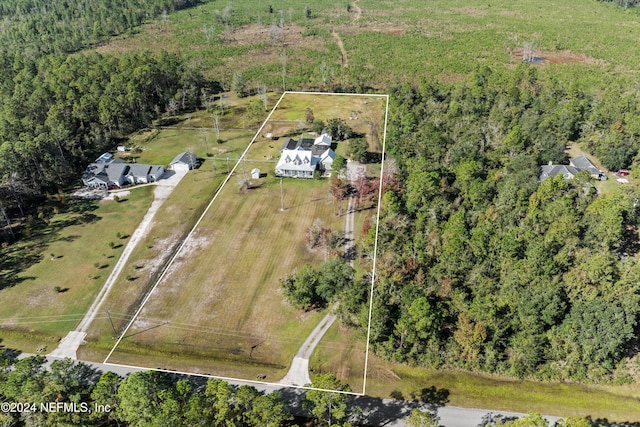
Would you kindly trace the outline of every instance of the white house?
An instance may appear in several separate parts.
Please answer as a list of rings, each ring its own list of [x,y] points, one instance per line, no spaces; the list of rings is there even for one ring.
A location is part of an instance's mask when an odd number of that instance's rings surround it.
[[[197,158],[194,153],[188,152],[182,152],[175,156],[169,165],[169,168],[175,171],[187,171],[196,167],[197,163]]]
[[[307,138],[302,138],[298,140],[290,138],[283,144],[280,158],[276,166],[276,176],[290,177],[313,178],[315,171],[324,172],[331,170],[332,163],[335,158],[335,153],[331,148],[331,137],[324,133],[315,139]]]
[[[311,151],[300,148],[292,150],[282,150],[281,156],[276,166],[276,175],[279,176],[290,177],[313,178],[314,173],[318,167],[318,157],[312,156]]]

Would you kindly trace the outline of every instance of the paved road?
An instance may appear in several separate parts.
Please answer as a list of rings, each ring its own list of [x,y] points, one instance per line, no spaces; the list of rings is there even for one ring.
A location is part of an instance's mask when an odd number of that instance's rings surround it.
[[[86,336],[88,329],[95,318],[110,291],[115,283],[133,251],[137,245],[147,234],[153,221],[155,214],[177,185],[187,172],[183,171],[174,172],[170,171],[166,173],[166,178],[156,182],[154,192],[154,199],[147,212],[138,226],[129,239],[120,257],[99,293],[83,318],[75,329],[67,334],[60,342],[57,348],[50,353],[51,356],[61,358],[68,357],[75,360],[77,359],[76,353],[80,345],[82,345]]]

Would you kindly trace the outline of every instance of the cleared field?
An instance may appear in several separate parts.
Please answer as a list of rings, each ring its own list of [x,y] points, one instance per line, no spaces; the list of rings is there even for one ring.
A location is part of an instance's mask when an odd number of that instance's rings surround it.
[[[328,196],[328,184],[324,181],[286,181],[283,186],[285,212],[280,211],[280,189],[278,180],[265,180],[260,187],[242,193],[232,180],[222,190],[217,203],[213,205],[172,266],[109,361],[118,362],[118,352],[135,347],[165,349],[174,345],[184,353],[194,352],[214,358],[244,360],[279,369],[285,368],[318,319],[310,318],[285,304],[279,290],[279,279],[305,264],[318,263],[323,259],[322,251],[310,252],[304,242],[305,231],[315,218],[322,218],[326,227],[342,228],[342,218],[334,218],[332,201]]]
[[[126,242],[125,236],[131,235],[144,215],[152,199],[152,187],[134,189],[120,204],[113,201],[100,202],[69,199],[53,203],[58,213],[30,228],[31,237],[27,237],[0,250],[4,266],[3,281],[0,286],[0,337],[4,346],[32,352],[47,346],[49,351],[57,345],[57,341],[76,326],[110,273]],[[13,257],[20,257],[22,263],[10,263]]]
[[[596,88],[606,87],[612,75],[617,80],[636,81],[640,57],[636,51],[639,10],[591,0],[568,1],[544,0],[536,2],[498,0],[490,3],[480,2],[437,0],[426,3],[418,0],[373,0],[358,4],[363,12],[356,22],[343,4],[322,0],[311,5],[312,18],[306,19],[300,2],[284,1],[274,7],[274,13],[267,13],[264,4],[254,0],[233,3],[234,10],[229,28],[214,19],[215,11],[223,8],[221,4],[212,2],[169,15],[167,24],[163,25],[160,18],[142,28],[138,34],[120,36],[98,48],[99,52],[112,53],[163,49],[184,53],[226,88],[230,88],[233,74],[241,71],[251,88],[258,81],[265,83],[270,90],[296,89],[364,91],[371,87],[380,89],[424,77],[448,81],[459,81],[479,66],[510,67],[521,61],[523,42],[533,43],[537,53],[544,61],[536,66],[542,74]],[[349,66],[343,68],[340,50],[332,31],[340,36],[347,54]],[[282,75],[283,54],[286,58],[284,85]]]
[[[81,359],[103,361],[113,346],[114,331],[107,315],[109,312],[116,331],[122,331],[146,293],[159,273],[160,266],[165,262],[202,213],[215,191],[225,178],[226,169],[213,167],[214,161],[206,160],[199,169],[191,172],[181,181],[157,213],[155,222],[151,225],[149,233],[133,252],[118,282],[109,295],[102,308],[102,315],[93,322],[87,336],[87,344],[80,347],[78,354]],[[177,152],[190,148],[200,157],[205,155],[205,147],[202,143],[202,130],[175,130],[168,129],[136,135],[130,143],[139,145],[143,150],[138,156],[138,162],[157,163],[165,163],[166,158],[172,159]],[[239,132],[222,132],[222,136],[227,142],[220,145],[231,153],[242,153],[250,140],[251,134]]]
[[[320,263],[327,255],[320,249],[310,250],[305,243],[306,230],[319,217],[325,227],[344,231],[344,217],[336,217],[334,202],[330,195],[328,180],[304,180],[286,179],[282,181],[272,176],[281,143],[258,136],[194,232],[190,236],[109,358],[110,363],[137,364],[168,369],[204,372],[220,376],[254,379],[256,375],[267,375],[269,382],[283,377],[296,351],[324,314],[316,312],[306,313],[295,309],[285,303],[279,289],[279,280],[304,265]],[[365,97],[339,97],[287,94],[273,116],[285,114],[301,115],[310,104],[319,118],[348,117],[363,104],[371,120],[382,120],[384,103]],[[276,120],[283,132],[293,135],[298,129],[298,120],[289,120],[285,126]],[[267,177],[249,180],[249,171],[255,167],[267,172]],[[241,186],[247,179],[250,184],[248,189]],[[370,125],[366,122],[360,126],[368,129]]]

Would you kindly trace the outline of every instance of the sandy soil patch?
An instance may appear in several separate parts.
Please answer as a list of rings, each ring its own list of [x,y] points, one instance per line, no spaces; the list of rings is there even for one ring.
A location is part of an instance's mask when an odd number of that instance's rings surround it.
[[[250,24],[234,30],[229,39],[227,44],[234,46],[243,46],[272,42],[279,47],[287,47],[293,45],[300,45],[306,38],[302,36],[305,28],[296,24],[286,24],[283,28],[270,25],[266,25]]]
[[[536,50],[534,54],[535,58],[540,58],[541,62],[536,62],[536,64],[541,65],[552,63],[580,63],[604,65],[606,64],[604,60],[597,59],[581,54],[577,54],[567,50],[558,52],[540,50]],[[511,60],[514,62],[518,62],[522,60],[523,54],[523,48],[516,48],[510,51]]]
[[[342,27],[337,29],[342,33],[353,35],[354,34],[358,34],[367,31],[378,32],[390,35],[400,36],[405,34],[409,30],[413,27],[408,26],[408,25],[392,23],[368,23],[364,24],[360,23],[358,26],[346,27]]]

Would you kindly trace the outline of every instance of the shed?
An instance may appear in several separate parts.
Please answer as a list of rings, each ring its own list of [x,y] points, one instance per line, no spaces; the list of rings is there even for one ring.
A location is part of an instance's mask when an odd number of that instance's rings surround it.
[[[260,169],[256,168],[255,167],[252,171],[251,169],[251,178],[254,179],[259,179],[260,177],[260,173],[261,173]]]

